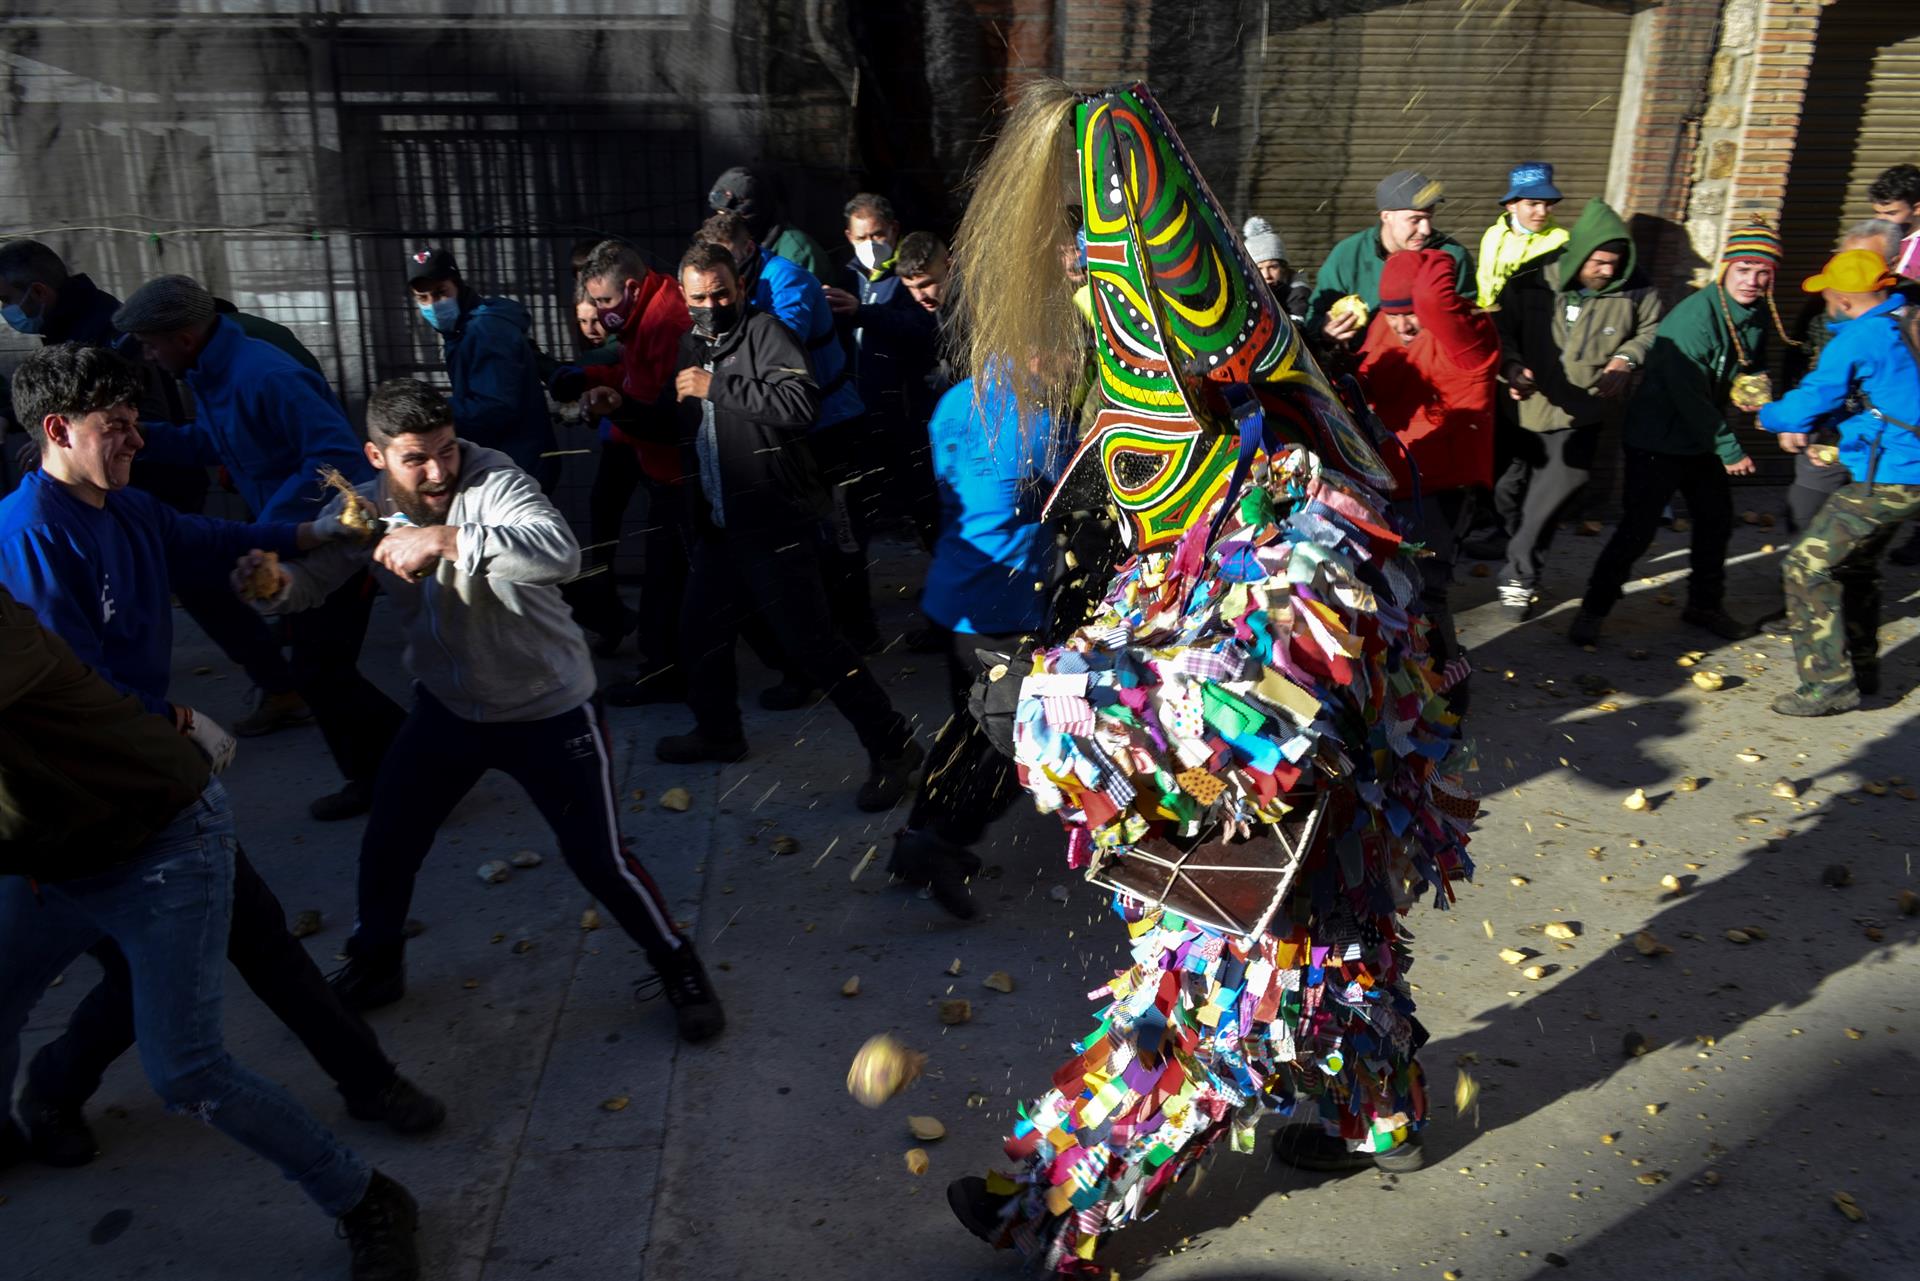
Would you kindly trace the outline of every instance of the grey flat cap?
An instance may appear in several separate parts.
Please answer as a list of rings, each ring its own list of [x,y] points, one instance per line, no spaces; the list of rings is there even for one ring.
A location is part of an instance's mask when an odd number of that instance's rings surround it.
[[[190,277],[183,275],[167,275],[149,281],[134,292],[113,315],[113,325],[123,333],[167,333],[201,326],[216,316],[215,300],[208,290]]]

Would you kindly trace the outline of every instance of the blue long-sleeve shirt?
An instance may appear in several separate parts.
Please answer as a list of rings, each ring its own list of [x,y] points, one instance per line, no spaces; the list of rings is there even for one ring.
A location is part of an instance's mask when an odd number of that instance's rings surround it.
[[[257,520],[298,523],[318,516],[326,497],[316,477],[321,466],[331,465],[356,484],[372,478],[374,472],[348,419],[323,378],[268,342],[248,338],[231,317],[220,316],[210,341],[184,379],[194,394],[198,416],[190,423],[142,422],[147,443],[142,456],[161,463],[224,465]]]
[[[814,429],[822,429],[847,420],[866,411],[848,363],[847,355],[840,343],[837,325],[819,280],[800,266],[761,247],[758,251],[762,263],[749,306],[772,315],[786,325],[806,351],[815,381],[821,389],[822,403]]]
[[[460,437],[505,453],[523,470],[538,477],[556,446],[552,418],[534,347],[529,343],[530,317],[525,307],[516,300],[492,296],[463,311],[453,332],[441,336],[452,389],[451,400],[454,422]]]
[[[1794,389],[1759,410],[1758,425],[1772,432],[1805,432],[1820,418],[1843,405],[1851,388],[1859,387],[1883,415],[1909,423],[1920,423],[1920,367],[1900,336],[1897,313],[1904,301],[1898,295],[1852,319],[1828,318],[1832,334],[1813,368]],[[1863,411],[1840,420],[1839,462],[1857,479],[1891,484],[1920,485],[1920,435]]]
[[[921,608],[930,619],[957,632],[995,636],[1036,630],[1045,624],[1050,596],[1041,586],[1052,574],[1054,559],[1053,533],[1040,514],[1069,448],[1052,416],[1041,412],[1023,433],[1014,400],[998,383],[990,384],[983,404],[975,404],[974,381],[966,378],[947,391],[936,406],[928,427],[934,471],[942,504],[940,533],[924,583]]]
[[[19,602],[33,609],[44,626],[61,636],[80,658],[116,687],[139,698],[152,712],[171,715],[168,699],[173,632],[170,596],[173,580],[226,574],[240,554],[255,548],[292,556],[297,550],[297,524],[245,524],[180,513],[142,491],[128,489],[108,493],[104,508],[95,508],[73,496],[42,469],[28,474],[14,492],[0,502],[0,583]]]

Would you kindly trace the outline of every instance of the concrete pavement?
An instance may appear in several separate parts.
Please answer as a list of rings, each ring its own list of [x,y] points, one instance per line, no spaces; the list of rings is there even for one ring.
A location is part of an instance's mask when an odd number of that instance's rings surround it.
[[[1920,820],[1917,697],[1824,722],[1785,721],[1764,706],[1791,679],[1785,644],[1765,637],[1733,647],[1684,631],[1661,583],[1637,583],[1595,654],[1565,644],[1567,607],[1513,627],[1465,568],[1457,594],[1478,667],[1474,707],[1487,809],[1473,847],[1480,874],[1452,911],[1411,917],[1435,1113],[1427,1172],[1321,1181],[1252,1157],[1218,1154],[1158,1218],[1112,1240],[1105,1261],[1129,1279],[1613,1276],[1655,1268],[1679,1277],[1878,1278],[1906,1274],[1919,1244],[1920,1161],[1907,1137],[1920,1084],[1920,920],[1898,913]],[[900,816],[862,816],[850,801],[864,765],[850,732],[829,709],[748,717],[754,758],[729,768],[671,769],[652,763],[652,737],[685,727],[682,709],[614,713],[630,834],[697,938],[728,1004],[729,1031],[710,1047],[678,1047],[665,1006],[631,1003],[645,961],[615,928],[580,929],[586,901],[522,793],[491,775],[449,826],[419,885],[408,999],[372,1019],[402,1069],[450,1102],[445,1131],[412,1141],[348,1120],[323,1076],[235,979],[227,1016],[235,1053],[301,1098],[421,1198],[428,1277],[461,1280],[913,1277],[957,1281],[1020,1275],[955,1225],[943,1202],[945,1181],[992,1164],[1009,1117],[1090,1026],[1086,995],[1116,962],[1121,934],[1100,895],[1065,870],[1057,824],[1020,809],[994,828],[982,920],[964,925],[885,880],[886,839]],[[296,1190],[218,1135],[162,1113],[130,1058],[115,1067],[92,1109],[106,1155],[79,1172],[23,1167],[0,1174],[0,1274],[32,1280],[306,1281],[345,1276],[345,1248]],[[308,944],[328,968],[348,929],[359,824],[312,824],[303,803],[335,782],[315,730],[247,742],[229,779],[247,848],[290,910],[321,909],[328,926]],[[859,1108],[842,1084],[852,1051],[880,1030],[929,1053],[929,1075],[881,1110]],[[176,695],[229,722],[243,710],[244,684],[181,616]],[[1894,569],[1888,582],[1888,695],[1920,683],[1920,573]],[[1757,614],[1777,596],[1778,532],[1745,525],[1736,533],[1735,611]],[[891,653],[874,666],[929,734],[946,714],[936,658]],[[904,629],[918,557],[890,547],[878,571],[890,633]],[[94,970],[82,961],[35,1011],[28,1052],[62,1023]],[[1576,591],[1601,540],[1564,534],[1552,557],[1557,593]],[[391,620],[378,612],[363,669],[403,693]],[[909,1113],[945,1123],[925,1178],[905,1169]],[[473,868],[526,847],[546,864],[486,887]],[[1674,659],[1696,648],[1729,680],[1720,692],[1698,690]],[[1663,532],[1644,571],[1684,566],[1684,537]],[[1500,948],[1532,949],[1551,971],[1536,981],[1499,960]],[[949,994],[972,1000],[972,1022],[943,1028],[934,1005]],[[1631,942],[1644,929],[1674,950],[1648,959]],[[1453,1107],[1460,1072],[1480,1087],[1466,1113]],[[657,805],[672,785],[693,795],[685,814]],[[1577,929],[1565,946],[1539,932],[1551,920]],[[1834,1208],[1839,1190],[1867,1213],[1855,1223]],[[1846,889],[1820,883],[1832,863],[1851,869]],[[996,969],[1014,977],[1010,995],[981,986]],[[1619,802],[1638,786],[1654,805],[1632,813]],[[1770,795],[1778,777],[1797,780],[1799,800]],[[1652,1052],[1623,1054],[1629,1032]]]

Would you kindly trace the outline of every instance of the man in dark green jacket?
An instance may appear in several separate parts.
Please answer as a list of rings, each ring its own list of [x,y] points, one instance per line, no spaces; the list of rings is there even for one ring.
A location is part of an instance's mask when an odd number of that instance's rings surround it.
[[[1348,295],[1359,296],[1371,314],[1379,308],[1379,282],[1387,257],[1402,250],[1438,249],[1448,254],[1458,264],[1455,286],[1461,297],[1472,298],[1476,290],[1474,261],[1466,248],[1444,233],[1434,229],[1433,212],[1444,199],[1444,185],[1417,171],[1403,170],[1391,174],[1376,186],[1379,222],[1336,243],[1316,275],[1308,316],[1309,334],[1335,343],[1360,342],[1367,324],[1345,315],[1330,320],[1328,312],[1336,301]]]
[[[1506,566],[1499,585],[1500,604],[1511,614],[1524,619],[1537,601],[1542,564],[1558,512],[1586,484],[1604,429],[1619,424],[1635,374],[1646,362],[1662,312],[1657,292],[1635,274],[1636,250],[1625,223],[1603,200],[1589,201],[1559,255],[1522,267],[1505,285],[1495,317],[1503,346],[1502,372],[1517,413],[1516,454],[1496,484],[1495,503],[1508,537]]]
[[[1727,639],[1744,639],[1752,630],[1724,610],[1725,555],[1732,528],[1732,502],[1728,476],[1752,474],[1755,466],[1736,439],[1726,416],[1729,403],[1751,412],[1760,400],[1736,392],[1735,381],[1765,368],[1766,313],[1782,247],[1777,232],[1758,219],[1730,234],[1714,282],[1679,303],[1657,328],[1641,385],[1629,403],[1624,428],[1623,518],[1595,564],[1582,605],[1567,634],[1576,645],[1595,644],[1604,618],[1618,599],[1635,562],[1649,547],[1667,504],[1676,490],[1685,497],[1692,528],[1687,604],[1681,618]]]

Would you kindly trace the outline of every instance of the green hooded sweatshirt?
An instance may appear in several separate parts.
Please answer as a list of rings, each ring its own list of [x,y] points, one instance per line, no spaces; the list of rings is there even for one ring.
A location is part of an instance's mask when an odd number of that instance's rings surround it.
[[[1309,310],[1308,331],[1318,333],[1324,326],[1327,314],[1335,300],[1350,294],[1360,296],[1371,313],[1379,311],[1379,283],[1387,256],[1377,224],[1337,242],[1316,274]],[[1461,297],[1473,299],[1476,290],[1474,261],[1470,253],[1449,235],[1436,231],[1423,247],[1444,252],[1456,260],[1456,288]]]
[[[1622,435],[1624,446],[1667,455],[1717,454],[1724,464],[1739,463],[1746,456],[1727,421],[1728,394],[1735,375],[1765,368],[1764,306],[1743,306],[1732,299],[1717,280],[1678,303],[1657,328],[1643,380],[1629,404]],[[1729,317],[1740,339],[1737,349],[1728,331]],[[1742,349],[1748,363],[1739,363]]]
[[[1657,291],[1636,277],[1637,252],[1625,222],[1603,200],[1590,200],[1574,225],[1563,250],[1549,260],[1529,264],[1511,278],[1503,290],[1495,317],[1503,343],[1503,369],[1510,381],[1520,368],[1530,372],[1536,391],[1517,406],[1521,427],[1541,432],[1620,420],[1627,403],[1627,396],[1604,399],[1591,393],[1607,364],[1619,357],[1638,369],[1646,364],[1662,311]],[[1615,277],[1596,292],[1582,289],[1578,274],[1595,252],[1603,248],[1621,249],[1625,256]]]

